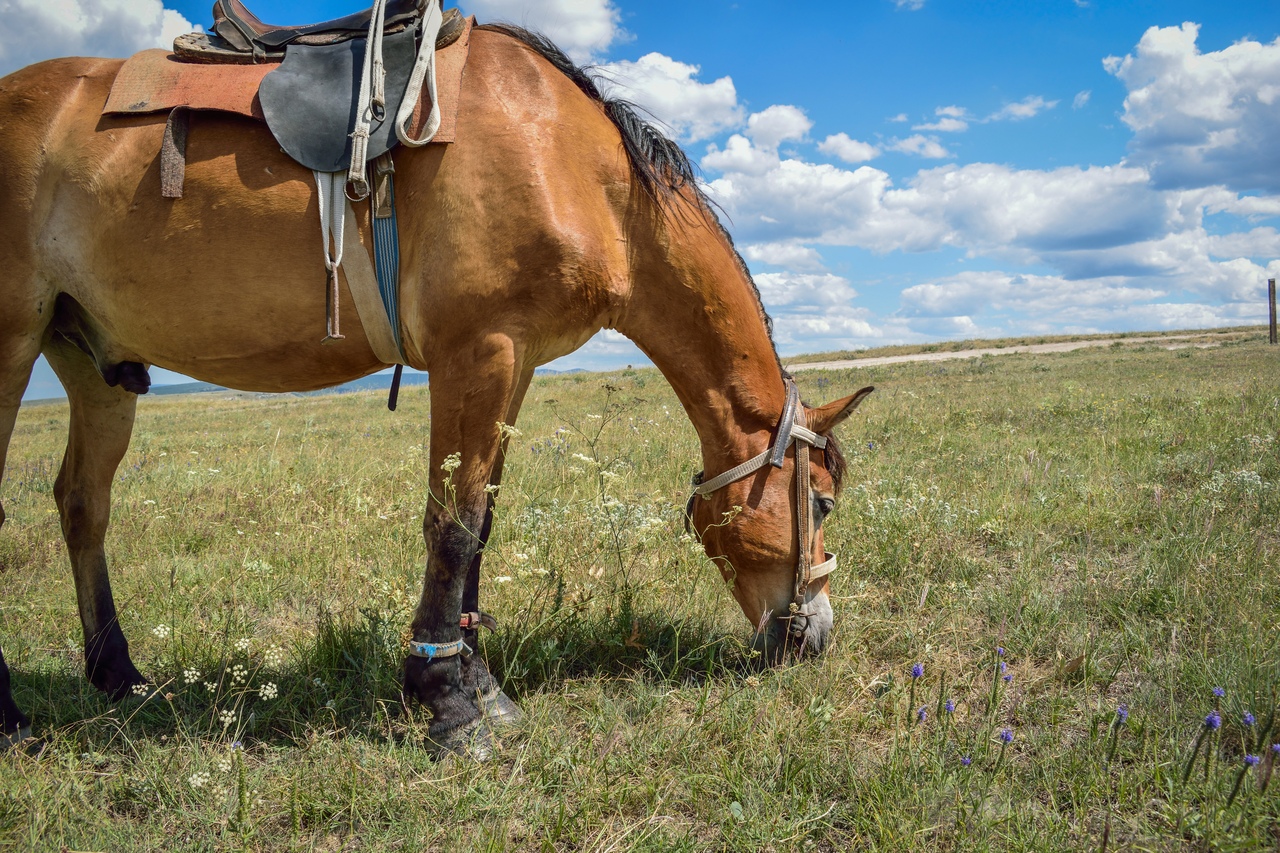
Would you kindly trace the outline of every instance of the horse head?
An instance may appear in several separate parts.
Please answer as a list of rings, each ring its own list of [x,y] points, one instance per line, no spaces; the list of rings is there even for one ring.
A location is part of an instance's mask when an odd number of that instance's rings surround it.
[[[866,387],[851,395],[814,409],[800,404],[798,416],[785,409],[769,445],[758,457],[707,481],[701,480],[688,505],[687,524],[701,539],[707,555],[717,565],[745,616],[756,626],[755,646],[773,663],[791,652],[798,655],[820,652],[827,646],[833,625],[833,613],[829,598],[829,572],[835,567],[835,556],[826,553],[822,523],[834,510],[846,464],[831,430],[844,421],[874,388]],[[769,463],[771,454],[782,461],[781,468]],[[785,457],[777,448],[782,442]]]

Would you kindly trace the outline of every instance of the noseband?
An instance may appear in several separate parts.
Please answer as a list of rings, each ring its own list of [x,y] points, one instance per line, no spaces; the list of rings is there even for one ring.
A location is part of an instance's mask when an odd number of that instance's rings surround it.
[[[808,535],[812,520],[812,487],[809,456],[809,448],[825,449],[828,439],[807,428],[804,408],[800,401],[798,388],[792,379],[785,378],[786,402],[778,423],[773,444],[759,455],[704,482],[702,471],[694,477],[694,492],[689,501],[689,519],[694,501],[699,496],[709,501],[712,493],[769,465],[780,470],[783,466],[787,447],[795,442],[796,506],[798,554],[789,619],[789,634],[796,639],[802,639],[807,618],[806,599],[809,585],[815,580],[826,576],[836,569],[837,560],[834,554],[825,551],[825,561],[814,566],[811,561],[811,548]]]

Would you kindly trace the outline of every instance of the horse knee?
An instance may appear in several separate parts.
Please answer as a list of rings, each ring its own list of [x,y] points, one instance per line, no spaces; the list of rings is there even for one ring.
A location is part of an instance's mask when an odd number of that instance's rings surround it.
[[[98,501],[79,489],[64,487],[60,489],[55,484],[55,499],[59,510],[64,538],[69,550],[74,551],[100,546],[103,541],[108,517],[108,508],[103,501]]]

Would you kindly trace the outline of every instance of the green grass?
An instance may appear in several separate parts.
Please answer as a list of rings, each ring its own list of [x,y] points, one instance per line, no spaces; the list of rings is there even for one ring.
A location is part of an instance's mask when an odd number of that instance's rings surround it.
[[[872,382],[879,388],[842,432],[851,474],[826,538],[839,554],[834,647],[818,661],[761,670],[746,645],[749,629],[713,568],[682,532],[680,512],[698,458],[696,438],[665,382],[652,370],[536,379],[511,446],[481,601],[502,623],[481,651],[528,716],[490,763],[431,762],[420,747],[426,721],[397,702],[405,626],[421,583],[427,392],[407,388],[394,415],[378,393],[316,398],[142,400],[135,439],[117,478],[108,548],[123,627],[157,694],[114,706],[83,681],[80,627],[50,490],[65,437],[65,406],[22,409],[1,494],[10,518],[0,536],[4,588],[0,634],[19,702],[33,717],[45,750],[0,755],[0,844],[16,850],[595,850],[1100,849],[1178,849],[1263,850],[1280,843],[1280,781],[1260,791],[1271,763],[1246,768],[1244,754],[1269,754],[1280,674],[1280,351],[1252,333],[1207,350],[1137,346],[800,374],[806,398],[823,402]],[[1215,705],[1224,721],[1186,762]]]

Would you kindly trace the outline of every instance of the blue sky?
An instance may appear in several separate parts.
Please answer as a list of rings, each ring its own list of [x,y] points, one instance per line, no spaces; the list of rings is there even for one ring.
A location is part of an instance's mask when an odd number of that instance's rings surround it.
[[[1180,2],[872,0],[802,4],[609,0],[477,0],[459,5],[483,20],[508,20],[542,30],[660,120],[699,164],[774,317],[782,354],[960,337],[1201,327],[1265,322],[1265,279],[1280,269],[1280,2]],[[210,21],[208,0],[80,0],[72,17],[38,0],[13,0],[25,28],[0,37],[0,72],[58,54],[123,55]],[[291,3],[251,0],[250,7],[271,22],[302,22],[351,12],[360,2]],[[606,332],[559,366],[605,367],[644,360],[628,343]],[[49,396],[46,367],[35,376],[28,397]]]

